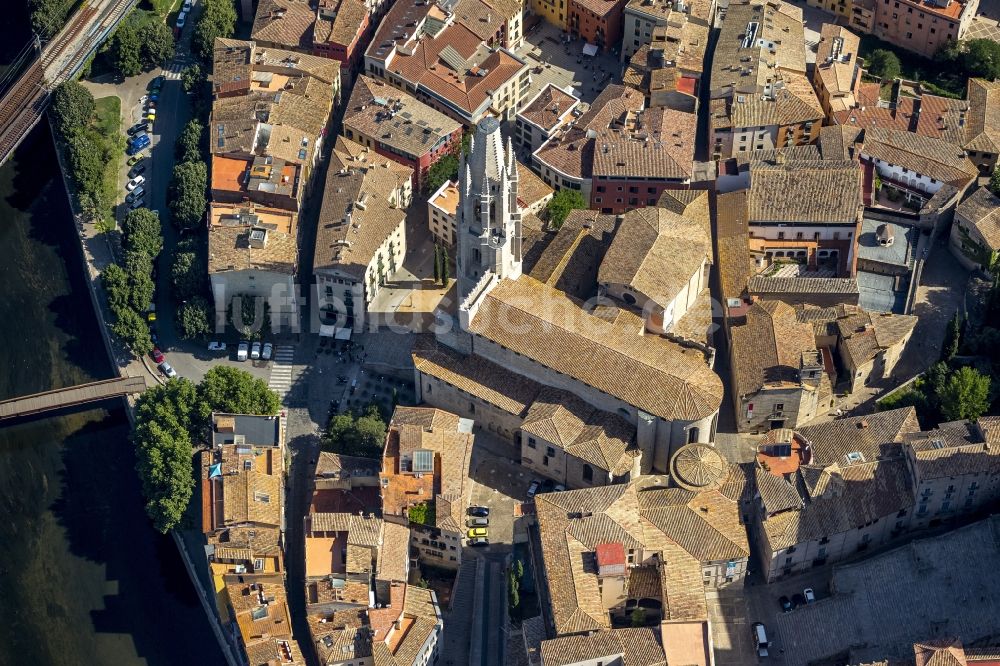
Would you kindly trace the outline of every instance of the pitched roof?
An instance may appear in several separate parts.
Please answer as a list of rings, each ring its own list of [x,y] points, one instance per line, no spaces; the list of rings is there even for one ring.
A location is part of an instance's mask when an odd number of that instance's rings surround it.
[[[848,417],[813,425],[801,426],[795,430],[812,444],[812,459],[815,463],[848,465],[847,453],[859,452],[864,461],[872,461],[887,457],[898,457],[902,451],[896,446],[886,446],[890,444],[902,442],[906,434],[919,432],[920,428],[914,407],[905,407],[858,417]]]
[[[839,294],[847,296],[852,296],[859,293],[856,278],[822,278],[800,277],[769,277],[756,275],[750,278],[747,287],[750,293],[763,296],[779,294]]]
[[[686,561],[698,568],[701,563],[723,559],[741,559],[749,556],[749,547],[736,501],[716,490],[696,493],[676,488],[643,488],[650,483],[651,476],[631,483],[538,495],[535,500],[543,558],[545,563],[553,621],[557,635],[611,628],[610,615],[599,600],[597,571],[593,556],[598,544],[616,543],[627,549],[644,549],[647,553],[659,551],[666,566],[653,568],[659,578],[668,618],[676,620],[703,620],[708,618],[700,575],[686,576]]]
[[[830,23],[824,23],[821,29],[816,58],[816,70],[820,80],[830,96],[829,100],[832,110],[837,111],[853,107],[857,102],[854,93],[855,76],[860,78],[857,61],[860,44],[860,38],[845,27]]]
[[[569,376],[663,419],[697,420],[717,412],[722,398],[722,381],[708,366],[702,353],[662,338],[631,333],[586,313],[563,293],[528,276],[516,280],[504,279],[484,297],[470,325],[470,331],[527,357],[551,369]]]
[[[327,173],[314,256],[314,269],[338,270],[349,274],[358,279],[364,279],[366,271],[381,246],[404,222],[406,213],[400,196],[410,176],[401,172],[400,167],[386,160],[360,169],[350,168],[344,173],[329,169]]]
[[[783,86],[768,96],[752,94],[736,96],[729,105],[729,119],[732,126],[738,128],[775,125],[780,126],[795,125],[810,122],[820,122],[823,117],[823,109],[807,77],[803,74],[796,72],[787,72],[780,75]]]
[[[458,122],[418,100],[414,97],[383,82],[366,76],[359,76],[355,84],[348,102],[345,106],[344,126],[358,133],[375,138],[381,143],[408,156],[421,157],[437,147],[440,141],[462,128]]]
[[[780,301],[757,301],[746,312],[746,323],[731,326],[732,343],[731,360],[736,384],[735,389],[738,396],[750,396],[768,385],[799,385],[799,373],[803,354],[816,351],[814,332],[811,325],[799,322],[792,307]]]
[[[549,83],[537,93],[535,97],[518,111],[518,116],[548,132],[550,132],[566,121],[565,115],[578,105],[580,100],[573,95]]]
[[[963,147],[967,150],[980,151],[996,154],[1000,152],[1000,81],[990,82],[984,79],[976,78],[970,78],[968,82],[967,95],[969,106],[969,112],[966,120],[967,124],[966,134],[967,140]]]
[[[958,476],[983,474],[987,478],[991,478],[1000,473],[1000,449],[986,440],[978,424],[968,421],[956,421],[941,424],[932,430],[904,435],[904,440],[913,453],[917,478],[921,481],[938,478],[953,478]]]
[[[260,0],[251,31],[251,39],[258,42],[267,42],[305,50],[311,50],[313,29],[316,13],[307,0]]]
[[[956,215],[971,224],[991,249],[996,250],[1000,249],[1000,198],[984,186],[979,188],[957,206]]]
[[[624,177],[681,180],[689,180],[693,172],[694,154],[697,117],[693,114],[664,107],[657,107],[642,111],[642,130],[633,132],[620,130],[609,131],[600,135],[595,145],[592,172],[595,177],[619,178]]]
[[[749,246],[747,190],[739,190],[734,192],[719,194],[716,199],[717,221],[717,236],[718,268],[722,293],[725,298],[739,298],[746,288],[748,282],[754,271],[754,265],[750,255]]]
[[[729,88],[735,92],[762,93],[768,78],[773,78],[775,69],[802,73],[806,71],[805,45],[802,9],[780,0],[774,2],[754,1],[730,3],[716,46],[710,80],[714,96],[717,91]],[[746,33],[751,22],[756,26],[753,36]]]
[[[657,207],[634,209],[625,214],[601,265],[598,276],[599,283],[625,285],[646,296],[662,307],[666,307],[687,286],[691,279],[711,256],[711,241],[702,225],[666,209]]]
[[[838,319],[836,323],[841,341],[841,346],[853,367],[858,367],[872,360],[880,353],[899,344],[911,334],[918,320],[916,316],[887,313],[875,313],[859,310]]]
[[[904,167],[923,175],[960,188],[964,187],[978,176],[978,169],[965,155],[961,148],[941,139],[922,136],[910,132],[877,128],[870,128],[865,131],[862,153],[894,165]]]
[[[856,162],[827,160],[817,161],[792,160],[781,163],[756,162],[751,165],[749,198],[749,224],[770,224],[783,222],[810,223],[855,224],[862,206],[862,173]]]
[[[612,242],[617,224],[615,216],[602,214],[592,210],[572,210],[564,222],[544,248],[529,271],[530,276],[571,296],[584,300],[596,294],[599,269]]]
[[[666,657],[657,632],[654,628],[625,628],[598,632],[588,635],[565,636],[543,641],[541,645],[542,666],[565,666],[594,659],[607,658],[610,662],[620,659],[623,666],[666,666]]]

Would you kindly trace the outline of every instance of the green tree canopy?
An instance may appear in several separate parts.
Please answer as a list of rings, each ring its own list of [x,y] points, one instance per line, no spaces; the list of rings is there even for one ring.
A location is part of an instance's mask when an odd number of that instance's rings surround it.
[[[155,289],[155,285],[152,278],[152,258],[144,252],[138,251],[127,251],[125,258],[125,272],[128,278],[130,287],[128,303],[137,313],[145,312],[152,301]]]
[[[428,193],[433,193],[445,183],[449,180],[457,180],[458,176],[459,162],[457,157],[449,154],[442,157],[429,168],[425,186]]]
[[[175,253],[171,270],[171,278],[174,289],[174,296],[179,301],[185,301],[205,293],[207,282],[207,276],[203,258],[199,253],[192,251],[183,251]]]
[[[130,288],[127,275],[124,269],[117,263],[111,263],[104,270],[101,275],[102,285],[108,298],[109,305],[112,310],[116,312],[123,308],[128,308],[129,300]]]
[[[141,316],[133,309],[126,307],[115,311],[116,320],[111,328],[113,333],[124,342],[137,357],[147,354],[154,348],[147,325]]]
[[[95,194],[100,188],[106,159],[102,147],[93,140],[87,132],[75,132],[68,137],[67,142],[70,166],[73,182],[84,192],[88,194]]]
[[[215,366],[207,372],[198,388],[202,417],[207,420],[212,412],[221,412],[243,414],[273,415],[278,413],[280,406],[278,395],[269,389],[266,381],[254,377],[246,371],[228,366]]]
[[[969,419],[973,420],[985,413],[989,406],[990,378],[970,367],[963,367],[949,375],[939,395],[941,414],[946,421]]]
[[[953,357],[957,354],[961,343],[962,321],[960,316],[957,312],[951,319],[945,332],[945,338],[943,342],[940,360],[946,362],[951,361]]]
[[[138,33],[142,46],[141,58],[145,70],[161,65],[174,57],[175,53],[175,43],[172,31],[164,22],[150,15],[139,27]]]
[[[96,103],[92,94],[76,80],[68,80],[54,90],[49,111],[58,131],[64,139],[77,130],[86,127],[96,111]]]
[[[897,55],[891,51],[883,49],[877,49],[872,51],[866,63],[868,72],[873,75],[878,77],[885,81],[888,81],[899,77],[901,72],[901,64]]]
[[[550,225],[555,228],[559,228],[563,223],[571,210],[588,208],[588,204],[579,191],[570,189],[561,189],[555,193],[553,197],[546,206],[545,213],[547,219]]]
[[[109,62],[118,73],[125,77],[131,77],[140,74],[143,68],[142,51],[142,45],[137,22],[133,14],[121,21],[109,41],[108,52]]]
[[[994,195],[1000,196],[1000,162],[991,175],[988,187]]]
[[[178,162],[197,162],[202,161],[203,157],[202,146],[203,146],[204,128],[203,124],[196,119],[192,119],[184,126],[175,143],[175,155]]]
[[[203,4],[203,11],[194,30],[192,41],[192,52],[204,62],[211,62],[215,39],[220,37],[225,38],[232,37],[235,31],[237,16],[233,0],[206,0]]]
[[[327,427],[324,448],[342,454],[379,459],[382,455],[386,434],[386,424],[377,407],[373,405],[362,416],[355,418],[351,412],[332,416]]]
[[[76,0],[29,0],[29,9],[31,13],[31,22],[33,31],[39,34],[43,39],[51,37],[57,33],[65,24],[70,12],[77,3]]]
[[[178,309],[178,321],[182,337],[186,339],[192,339],[208,335],[212,331],[213,311],[207,300],[200,296],[196,296],[187,302],[182,304]]]
[[[144,208],[128,211],[122,223],[123,239],[123,244],[126,250],[144,253],[154,260],[163,249],[163,241],[161,225],[159,215],[152,211]]]
[[[206,193],[207,187],[207,168],[205,162],[187,162],[175,165],[170,187],[169,204],[175,223],[183,227],[190,228],[197,227],[202,221],[207,205]]]
[[[185,92],[190,93],[197,91],[205,82],[205,78],[201,66],[196,63],[185,68],[182,72],[182,85]]]
[[[962,63],[968,76],[983,78],[992,81],[1000,78],[1000,44],[990,39],[973,39],[962,42]]]
[[[172,58],[175,52],[174,38],[171,31],[155,13],[134,10],[119,24],[107,46],[107,53],[111,66],[123,76],[130,77],[159,65]]]
[[[431,526],[435,526],[435,505],[433,501],[424,501],[408,507],[407,512],[408,519],[412,522],[423,525]]]

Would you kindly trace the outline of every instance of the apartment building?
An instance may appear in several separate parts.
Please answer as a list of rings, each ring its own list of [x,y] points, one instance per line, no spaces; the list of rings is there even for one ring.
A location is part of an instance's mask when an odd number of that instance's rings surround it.
[[[512,51],[521,41],[521,4],[492,0],[494,6],[479,0],[462,0],[456,5],[441,5],[421,0],[405,0],[394,4],[382,22],[365,54],[365,71],[368,76],[380,78],[468,126],[472,126],[487,115],[494,115],[513,120],[527,86],[529,73],[527,63]]]
[[[870,31],[878,38],[929,58],[933,57],[946,44],[963,39],[977,12],[979,4],[978,0],[891,0],[874,0],[874,28]]]
[[[414,173],[414,187],[420,192],[430,167],[439,160],[458,151],[461,145],[462,125],[446,115],[435,110],[408,94],[390,86],[383,81],[360,75],[346,104],[343,125],[344,136],[412,169]]]
[[[573,36],[578,37],[602,51],[608,51],[621,43],[622,37],[624,8],[628,0],[567,0],[567,29]]]
[[[860,38],[842,26],[827,23],[822,25],[813,78],[813,82],[827,120],[832,123],[835,113],[855,108],[859,103],[861,79],[861,71],[858,55],[860,44]]]
[[[401,267],[406,251],[405,224],[408,186],[413,173],[410,168],[387,161],[362,167],[328,171],[322,206],[314,260],[317,296],[321,304],[321,321],[339,328],[357,330],[363,325],[369,306],[394,273]]]
[[[710,101],[711,148],[714,159],[726,159],[740,153],[808,144],[817,140],[823,116],[823,109],[806,74],[803,19],[801,9],[780,0],[754,1],[733,4],[728,8],[713,59]]]
[[[641,46],[650,44],[655,40],[656,28],[665,28],[667,33],[673,33],[689,23],[703,27],[707,37],[707,29],[713,25],[715,14],[715,1],[698,0],[694,2],[678,2],[674,0],[629,0],[624,9],[623,18],[624,24],[621,57],[622,62],[628,61],[638,50]]]
[[[283,576],[262,574],[226,574],[219,599],[225,603],[219,613],[231,620],[231,629],[239,641],[245,663],[253,665],[277,663],[293,666],[303,666],[307,663],[292,633],[291,615],[289,610]]]
[[[649,43],[638,45],[628,61],[628,65],[623,75],[623,83],[645,93],[647,107],[665,107],[690,113],[697,113],[704,59],[708,41],[709,29],[686,14],[671,13],[669,23],[653,26]],[[633,42],[640,42],[637,35]]]
[[[1000,248],[1000,197],[994,194],[986,187],[981,187],[956,207],[949,243],[952,255],[967,269],[991,272],[995,269],[995,264]]]
[[[580,100],[569,92],[563,90],[550,83],[543,88],[517,112],[514,133],[514,142],[534,152],[543,144],[558,134],[582,113],[577,110]]]

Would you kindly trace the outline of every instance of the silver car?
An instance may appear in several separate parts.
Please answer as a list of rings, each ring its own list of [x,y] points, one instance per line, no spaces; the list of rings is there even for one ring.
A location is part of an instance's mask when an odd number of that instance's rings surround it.
[[[467,527],[489,527],[489,519],[484,517],[473,517],[466,520]]]
[[[269,342],[264,344],[262,350],[261,354],[261,358],[266,361],[272,359],[273,347],[272,343]]]
[[[168,363],[164,361],[159,365],[159,369],[167,378],[172,379],[177,377],[178,375],[175,369]]]
[[[239,343],[237,354],[237,361],[246,361],[248,357],[249,343],[244,341]]]
[[[251,349],[250,356],[251,359],[256,360],[260,358],[261,350],[261,342],[253,342]]]

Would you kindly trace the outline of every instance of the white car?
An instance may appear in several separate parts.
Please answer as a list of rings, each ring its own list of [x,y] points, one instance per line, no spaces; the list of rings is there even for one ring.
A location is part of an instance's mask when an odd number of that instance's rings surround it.
[[[208,348],[209,351],[225,351],[227,347],[225,342],[213,341],[209,343]]]
[[[145,182],[145,177],[141,175],[138,175],[127,183],[126,188],[129,192],[134,190]]]
[[[176,370],[172,368],[170,364],[165,361],[158,366],[160,371],[168,378],[172,379],[178,377]]]
[[[148,98],[148,95],[143,95],[139,100],[139,105],[143,105],[147,102]]]
[[[237,355],[237,361],[246,361],[248,357],[249,343],[244,341],[239,343]]]
[[[188,12],[191,10],[192,6],[192,0],[184,0],[183,5],[183,11]]]
[[[534,498],[538,491],[540,487],[541,483],[537,480],[533,480],[529,486],[527,493],[527,497],[530,499]]]
[[[175,25],[178,29],[183,28],[185,24],[186,20],[186,11],[182,11],[178,14]]]
[[[261,348],[261,342],[253,342],[251,349],[250,356],[251,359],[256,360],[260,358]]]
[[[807,604],[812,603],[816,601],[815,593],[812,588],[807,588],[803,590],[803,594]]]
[[[262,360],[270,360],[272,356],[273,350],[273,344],[269,342],[264,344],[262,349],[261,356]]]

